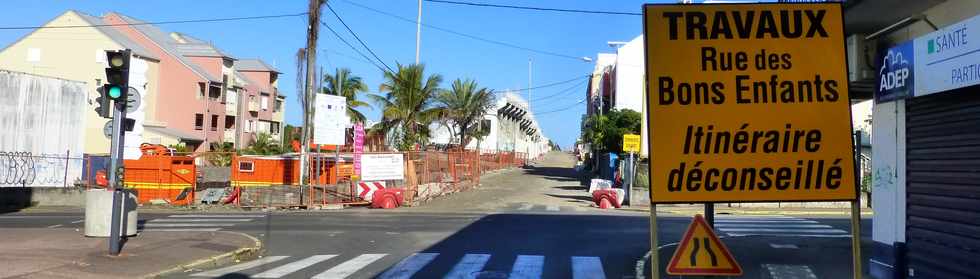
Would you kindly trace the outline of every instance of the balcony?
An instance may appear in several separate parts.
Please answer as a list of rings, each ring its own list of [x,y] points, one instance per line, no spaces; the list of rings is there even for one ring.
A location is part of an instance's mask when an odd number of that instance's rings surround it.
[[[235,143],[236,141],[236,134],[235,129],[229,129],[224,131],[223,140],[225,142]]]
[[[254,101],[249,101],[248,104],[248,111],[251,112],[256,112],[256,114],[259,110],[259,103]]]

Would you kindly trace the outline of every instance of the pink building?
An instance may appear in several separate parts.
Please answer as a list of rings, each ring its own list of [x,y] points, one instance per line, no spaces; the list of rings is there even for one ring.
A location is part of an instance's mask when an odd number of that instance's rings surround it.
[[[160,58],[157,107],[154,118],[161,123],[150,123],[147,129],[162,134],[167,134],[177,138],[197,151],[208,151],[212,143],[230,142],[239,148],[246,147],[259,131],[268,133],[276,139],[281,138],[282,112],[282,98],[278,96],[277,81],[279,72],[259,60],[238,60],[208,42],[179,33],[166,31],[136,19],[116,13],[108,13],[102,19],[111,24],[122,24],[113,27]]]

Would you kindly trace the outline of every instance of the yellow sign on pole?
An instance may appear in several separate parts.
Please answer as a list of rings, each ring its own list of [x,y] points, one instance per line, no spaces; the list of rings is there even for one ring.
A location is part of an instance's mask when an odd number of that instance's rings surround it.
[[[636,153],[640,152],[640,135],[630,134],[623,134],[623,152],[630,153]]]
[[[701,275],[734,276],[742,275],[742,269],[731,254],[728,249],[719,239],[701,215],[696,215],[685,233],[669,263],[666,270],[669,275]]]
[[[763,201],[814,201],[853,200],[857,197],[842,15],[840,3],[815,3],[811,4],[783,4],[645,5],[644,11],[650,156],[651,202],[660,203]]]

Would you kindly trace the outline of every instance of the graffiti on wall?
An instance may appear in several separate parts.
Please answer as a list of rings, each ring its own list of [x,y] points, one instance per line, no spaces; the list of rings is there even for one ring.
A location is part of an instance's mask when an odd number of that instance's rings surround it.
[[[0,151],[0,187],[47,187],[68,186],[73,179],[77,179],[83,159],[68,157],[63,154],[41,154],[35,155],[30,152],[6,152]]]

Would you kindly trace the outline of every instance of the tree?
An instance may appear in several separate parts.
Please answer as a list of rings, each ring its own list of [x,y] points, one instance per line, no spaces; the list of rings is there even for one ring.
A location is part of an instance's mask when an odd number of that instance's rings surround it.
[[[347,114],[354,123],[363,123],[367,118],[356,108],[363,107],[371,107],[368,103],[358,100],[357,97],[358,93],[365,92],[369,89],[359,76],[352,75],[350,69],[346,68],[337,68],[334,75],[324,74],[323,79],[324,84],[321,92],[327,94],[346,97],[347,110]]]
[[[233,155],[236,151],[234,147],[234,143],[228,142],[210,142],[211,148],[211,153],[207,153],[206,157],[205,157],[208,162],[214,166],[230,166],[232,159]]]
[[[622,134],[639,134],[641,125],[641,116],[638,112],[627,109],[622,110],[613,110],[608,113],[601,116],[594,115],[588,119],[588,127],[584,132],[583,138],[592,143],[592,149],[597,153],[613,152],[618,153],[622,153]]]
[[[387,134],[392,132],[396,133],[393,139],[400,151],[410,150],[417,144],[423,145],[428,141],[429,133],[429,124],[438,118],[441,113],[441,109],[434,107],[435,97],[438,93],[442,77],[437,74],[426,76],[424,72],[424,65],[416,64],[405,66],[397,64],[398,73],[385,72],[384,81],[380,86],[379,91],[383,92],[385,96],[369,95],[382,109],[382,117],[379,131]]]
[[[282,153],[282,147],[267,133],[259,133],[254,141],[250,144],[248,148],[242,150],[242,154],[255,155],[274,155]]]
[[[493,92],[485,87],[480,88],[474,80],[469,79],[465,80],[457,79],[453,81],[451,89],[443,91],[437,96],[437,100],[440,104],[446,124],[450,131],[451,137],[459,139],[460,148],[465,148],[474,136],[482,138],[481,131],[477,131],[479,124],[488,109],[492,108],[493,102]]]

